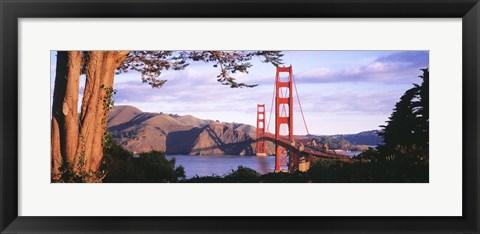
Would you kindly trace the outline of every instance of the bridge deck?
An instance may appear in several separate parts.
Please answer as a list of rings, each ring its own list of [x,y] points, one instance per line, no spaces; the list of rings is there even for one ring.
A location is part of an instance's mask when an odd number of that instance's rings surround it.
[[[259,139],[263,139],[269,141],[280,144],[283,148],[291,147],[300,152],[311,155],[317,157],[329,158],[344,159],[351,159],[351,156],[336,153],[335,151],[331,150],[326,151],[321,149],[316,148],[311,146],[305,145],[299,142],[292,142],[291,140],[283,138],[277,139],[275,139],[275,135],[274,135],[270,133],[265,133],[265,135],[261,138]],[[303,150],[300,149],[303,148]]]

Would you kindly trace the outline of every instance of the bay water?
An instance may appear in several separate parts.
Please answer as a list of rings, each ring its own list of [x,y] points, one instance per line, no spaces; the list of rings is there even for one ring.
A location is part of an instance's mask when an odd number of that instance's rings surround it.
[[[275,157],[273,156],[262,157],[252,156],[224,155],[203,155],[199,156],[187,155],[166,155],[167,159],[175,158],[176,162],[176,166],[182,165],[185,169],[187,179],[194,177],[197,175],[201,177],[215,175],[223,176],[235,170],[240,166],[248,167],[255,170],[261,174],[269,173],[274,171],[275,161]],[[347,154],[353,156],[357,155],[361,152],[355,151],[351,151],[347,152],[340,152],[343,154]]]

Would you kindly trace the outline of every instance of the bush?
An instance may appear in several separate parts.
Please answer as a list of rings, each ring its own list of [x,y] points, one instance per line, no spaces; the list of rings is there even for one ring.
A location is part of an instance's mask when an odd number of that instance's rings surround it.
[[[429,181],[429,166],[428,149],[414,146],[408,147],[399,147],[387,154],[376,149],[371,148],[349,161],[334,159],[318,159],[307,172],[299,172],[287,173],[283,172],[261,175],[253,169],[241,166],[224,176],[214,175],[201,177],[197,176],[185,180],[185,168],[181,166],[176,167],[175,159],[167,160],[163,152],[153,151],[140,154],[140,158],[133,158],[132,154],[115,143],[109,135],[104,143],[104,159],[99,172],[106,175],[102,182],[113,183],[138,183],[177,182],[200,183],[301,183],[309,182],[320,183],[424,183]],[[67,181],[74,182],[89,182],[82,178],[71,178]]]
[[[233,170],[228,174],[224,177],[226,183],[256,183],[260,182],[260,174],[254,170],[243,166],[238,166],[237,170]]]
[[[275,173],[274,172],[262,175],[261,178],[261,182],[268,183],[302,183],[309,182],[309,179],[307,173],[298,171],[298,172],[289,173],[285,172],[281,172]]]
[[[190,183],[225,183],[225,182],[224,178],[218,175],[213,174],[210,176],[206,176],[200,177],[197,175],[192,178],[185,180],[185,182]]]
[[[333,183],[344,182],[349,179],[344,177],[349,176],[343,174],[343,165],[341,161],[337,160],[317,160],[307,172],[308,175],[312,182],[327,183]]]
[[[132,183],[138,181],[136,170],[133,164],[133,158],[132,154],[120,146],[108,135],[104,143],[103,154],[104,154],[102,164],[99,171],[105,171],[106,175],[102,182],[108,183],[112,183],[116,182],[123,183]]]
[[[379,151],[371,148],[350,161],[334,160],[319,160],[313,164],[307,173],[311,182],[326,183],[424,183],[429,181],[428,172],[429,174],[428,161],[428,151],[419,147],[411,146],[413,147],[400,147],[388,154]]]
[[[104,144],[104,158],[100,170],[105,172],[106,175],[102,182],[111,183],[148,183],[171,182],[177,182],[179,178],[184,180],[185,176],[185,169],[181,166],[175,168],[175,159],[167,160],[163,152],[156,151],[152,151],[140,154],[140,157],[134,158],[132,154],[114,142],[114,141],[109,135]]]
[[[137,172],[140,176],[141,180],[140,182],[152,183],[165,182],[177,182],[177,175],[175,169],[175,159],[167,160],[163,152],[155,151],[151,151],[149,152],[140,154],[140,157],[132,159],[136,168],[141,169]]]

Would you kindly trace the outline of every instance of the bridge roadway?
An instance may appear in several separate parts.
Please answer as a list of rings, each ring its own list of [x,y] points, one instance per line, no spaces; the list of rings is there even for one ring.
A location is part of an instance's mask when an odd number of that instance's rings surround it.
[[[336,153],[334,150],[329,150],[325,151],[325,150],[318,149],[314,147],[303,144],[301,142],[297,142],[293,145],[291,140],[285,138],[275,139],[275,135],[270,133],[265,132],[263,138],[259,138],[276,143],[277,143],[281,146],[286,149],[290,149],[291,147],[298,152],[304,155],[309,155],[317,157],[337,159],[351,159],[352,157],[350,156]],[[303,145],[303,149],[302,151],[302,147]]]

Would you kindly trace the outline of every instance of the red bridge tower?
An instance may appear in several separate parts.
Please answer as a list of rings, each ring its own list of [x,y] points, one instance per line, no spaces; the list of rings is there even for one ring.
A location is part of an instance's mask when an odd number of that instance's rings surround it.
[[[276,94],[275,101],[275,139],[279,140],[280,138],[287,139],[293,142],[293,91],[292,93],[293,77],[292,66],[287,67],[276,67],[276,75],[275,90]],[[291,161],[292,151],[285,148],[276,143],[275,149],[276,153],[275,168],[275,172],[284,171],[288,170]],[[284,78],[280,73],[288,73],[288,77]],[[288,135],[284,135],[281,131],[288,130]]]
[[[257,156],[266,156],[265,145],[265,141],[263,138],[265,134],[265,104],[257,104],[257,126],[256,135],[257,139],[256,148],[256,152]]]

